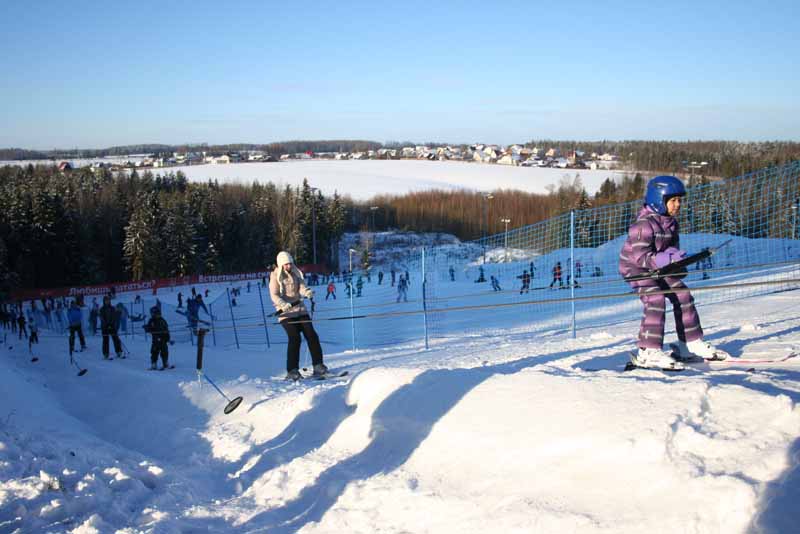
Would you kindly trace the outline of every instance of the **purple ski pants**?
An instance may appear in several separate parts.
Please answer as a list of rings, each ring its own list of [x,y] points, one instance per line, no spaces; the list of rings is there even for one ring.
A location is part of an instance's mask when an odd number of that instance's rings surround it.
[[[666,299],[671,302],[675,319],[676,332],[679,340],[686,342],[702,339],[703,333],[698,314],[694,304],[694,300],[687,287],[680,279],[669,277],[656,280],[640,280],[630,283],[639,295],[644,307],[643,315],[639,331],[638,346],[642,348],[662,348],[664,336],[666,308]],[[676,290],[676,293],[653,293],[667,290]]]

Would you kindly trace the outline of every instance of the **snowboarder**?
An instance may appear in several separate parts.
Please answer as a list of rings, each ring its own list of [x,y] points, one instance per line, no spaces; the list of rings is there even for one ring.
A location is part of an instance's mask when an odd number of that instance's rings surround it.
[[[328,369],[323,360],[323,354],[318,336],[314,328],[307,310],[303,302],[303,297],[313,301],[314,292],[304,284],[303,273],[297,268],[291,255],[285,251],[281,251],[277,257],[277,267],[272,273],[269,284],[271,300],[279,314],[279,322],[286,332],[288,339],[286,368],[287,372],[286,380],[297,380],[301,378],[299,370],[299,359],[301,340],[301,333],[305,337],[312,359],[314,377],[321,377],[327,374]]]
[[[527,270],[523,270],[523,273],[516,277],[522,280],[522,286],[520,290],[520,294],[528,293],[530,289],[530,283],[531,277]]]
[[[74,347],[75,335],[78,335],[82,351],[86,349],[86,343],[82,328],[82,311],[78,305],[77,300],[73,300],[67,313],[67,317],[69,325],[69,345],[70,353],[73,353]]]
[[[638,366],[679,369],[683,367],[671,353],[662,350],[665,322],[665,302],[668,298],[672,304],[679,343],[672,345],[674,353],[680,360],[697,357],[705,359],[726,359],[728,354],[703,340],[703,332],[693,298],[682,280],[683,274],[674,275],[656,279],[643,276],[652,270],[662,268],[685,257],[686,253],[679,248],[679,231],[677,217],[686,191],[682,182],[674,176],[657,176],[649,181],[643,205],[628,232],[628,236],[620,254],[619,271],[625,278],[634,278],[628,282],[639,295],[644,307],[638,338],[638,350],[631,358],[633,364]],[[672,291],[665,294],[660,291]]]
[[[103,297],[103,305],[99,311],[100,325],[102,337],[102,351],[104,359],[109,359],[109,335],[112,338],[117,358],[122,357],[122,352],[121,341],[118,335],[119,323],[119,313],[111,304],[110,296],[107,295]]]
[[[170,335],[168,325],[166,321],[161,315],[161,311],[158,307],[154,306],[150,309],[151,316],[147,323],[143,327],[145,331],[151,335],[151,370],[155,370],[159,355],[162,363],[160,370],[170,368],[168,361],[169,355],[168,344],[170,340]]]

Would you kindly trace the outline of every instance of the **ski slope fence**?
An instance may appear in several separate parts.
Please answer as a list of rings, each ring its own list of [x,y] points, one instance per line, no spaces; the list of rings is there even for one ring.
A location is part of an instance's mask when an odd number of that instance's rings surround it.
[[[445,343],[454,337],[505,335],[509,333],[576,336],[578,329],[631,321],[632,336],[641,315],[641,302],[618,272],[619,253],[641,204],[641,200],[571,212],[534,224],[471,242],[429,247],[409,247],[393,255],[391,261],[364,271],[355,266],[351,276],[344,274],[334,278],[338,298],[325,300],[325,281],[316,286],[314,321],[326,351],[391,348]],[[700,307],[800,287],[800,213],[800,161],[689,189],[679,217],[681,248],[691,254],[732,240],[710,258],[691,267],[685,280]],[[256,282],[229,288],[208,304],[215,321],[210,342],[227,346],[285,344],[285,335],[275,319],[268,290]],[[409,280],[407,293],[398,292],[400,277]],[[350,262],[360,257],[361,251],[351,250]],[[527,290],[522,288],[526,273],[531,276]],[[561,278],[553,273],[560,263]],[[348,297],[347,284],[354,288]]]
[[[336,287],[336,298],[326,298],[327,276],[312,286],[316,292],[313,320],[326,352],[436,345],[457,338],[515,334],[575,336],[579,329],[630,321],[633,338],[641,315],[641,302],[618,272],[619,253],[642,202],[636,201],[570,212],[544,221],[473,241],[437,246],[405,246],[369,270],[360,269],[356,263],[364,251],[349,249],[347,270],[331,278]],[[717,182],[689,188],[679,216],[681,248],[691,254],[732,240],[710,258],[691,267],[685,280],[702,312],[703,306],[800,288],[800,161]],[[208,312],[200,311],[201,327],[209,329],[205,344],[229,347],[286,345],[286,336],[276,319],[267,287],[255,280],[233,282],[216,288],[206,302]],[[163,294],[159,303],[176,342],[195,342],[195,336],[186,325],[185,308],[177,308],[172,295]],[[123,302],[128,314],[123,334],[142,337],[141,323],[157,297],[147,296]],[[409,282],[406,293],[399,290],[401,277]],[[48,326],[60,331],[54,318]],[[523,280],[529,276],[531,281],[523,290]],[[667,310],[668,326],[673,315]]]

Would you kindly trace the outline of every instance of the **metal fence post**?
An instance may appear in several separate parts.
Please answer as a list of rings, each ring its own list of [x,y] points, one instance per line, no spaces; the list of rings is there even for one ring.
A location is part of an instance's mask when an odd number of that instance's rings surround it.
[[[572,321],[572,338],[576,339],[576,322],[575,299],[574,290],[576,281],[574,269],[575,259],[574,255],[575,253],[574,243],[575,231],[575,211],[571,209],[570,214],[570,274],[569,278]]]
[[[426,288],[427,280],[426,276],[425,259],[425,247],[422,247],[422,299],[423,311],[424,327],[425,349],[428,350],[429,348],[428,323],[427,308],[426,299]]]
[[[261,289],[261,284],[258,284],[258,291],[263,320],[264,322],[264,328],[266,340],[268,348],[270,348],[270,343],[267,326],[267,322],[263,300]]]
[[[234,333],[235,341],[238,350],[240,348],[235,318],[232,308],[230,293],[230,288],[226,288],[226,291],[229,307],[232,323]]]

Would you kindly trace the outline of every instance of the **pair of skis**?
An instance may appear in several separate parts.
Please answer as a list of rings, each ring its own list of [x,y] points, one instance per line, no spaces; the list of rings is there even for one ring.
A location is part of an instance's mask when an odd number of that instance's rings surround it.
[[[738,365],[751,366],[746,370],[750,372],[755,372],[756,368],[761,365],[778,364],[800,357],[800,352],[793,351],[785,355],[773,358],[760,359],[731,357],[723,360],[706,360],[701,358],[685,359],[676,360],[682,364],[687,364],[687,366],[673,367],[646,367],[637,365],[632,361],[627,362],[624,371],[645,370],[672,372],[679,372],[687,369],[696,370],[700,370],[707,369],[716,370],[727,367],[734,368]],[[699,367],[694,364],[697,364],[706,367]]]

